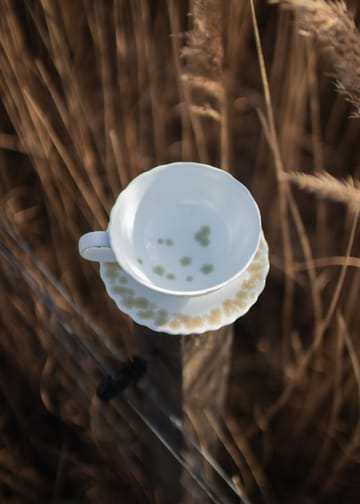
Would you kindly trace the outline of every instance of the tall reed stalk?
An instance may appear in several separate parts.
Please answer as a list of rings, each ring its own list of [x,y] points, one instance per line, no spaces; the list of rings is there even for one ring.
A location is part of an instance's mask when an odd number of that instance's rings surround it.
[[[156,489],[146,485],[134,427],[138,419],[129,406],[101,405],[93,393],[103,369],[115,370],[119,361],[134,354],[131,323],[106,296],[96,267],[79,259],[76,241],[83,232],[107,226],[108,213],[118,192],[138,174],[160,163],[182,160],[199,160],[227,169],[252,189],[261,210],[263,228],[270,247],[271,271],[265,291],[252,311],[237,322],[228,403],[221,431],[207,411],[203,415],[222,443],[222,466],[233,478],[234,485],[254,503],[314,502],[319,503],[358,502],[358,468],[360,392],[358,292],[360,287],[359,230],[359,120],[353,117],[359,111],[359,32],[346,2],[318,0],[280,0],[276,3],[198,0],[188,2],[132,0],[114,1],[0,0],[0,148],[1,163],[0,178],[0,289],[3,307],[0,319],[0,493],[4,502],[129,502],[156,502]]]

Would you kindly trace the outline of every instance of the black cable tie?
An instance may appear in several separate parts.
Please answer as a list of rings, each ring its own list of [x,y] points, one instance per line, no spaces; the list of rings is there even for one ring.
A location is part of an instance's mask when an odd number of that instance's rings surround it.
[[[123,362],[119,371],[114,375],[107,374],[103,376],[98,385],[96,393],[98,398],[104,401],[108,401],[114,398],[120,394],[131,384],[135,384],[142,378],[146,371],[146,361],[142,358],[138,356],[134,356],[133,358]]]

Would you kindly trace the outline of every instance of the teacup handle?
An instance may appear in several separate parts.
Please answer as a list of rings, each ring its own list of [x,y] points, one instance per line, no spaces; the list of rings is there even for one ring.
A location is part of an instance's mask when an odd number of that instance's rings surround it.
[[[96,231],[94,232],[90,232],[82,235],[79,241],[79,252],[82,257],[90,261],[105,262],[118,262],[111,248],[108,231]]]

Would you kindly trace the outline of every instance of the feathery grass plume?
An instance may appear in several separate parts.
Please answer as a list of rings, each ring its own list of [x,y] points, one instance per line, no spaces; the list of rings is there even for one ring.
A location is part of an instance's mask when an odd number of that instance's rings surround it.
[[[359,370],[355,362],[360,342],[356,340],[359,324],[360,259],[351,256],[356,218],[338,210],[330,201],[308,202],[306,197],[294,199],[281,178],[285,168],[279,171],[279,186],[286,188],[283,212],[276,213],[279,202],[271,156],[254,110],[263,108],[259,67],[253,40],[249,2],[124,0],[120,2],[28,0],[24,2],[0,0],[0,147],[0,210],[16,233],[7,234],[0,221],[0,293],[4,301],[0,325],[0,503],[76,502],[80,503],[159,502],[151,470],[147,475],[136,422],[140,421],[122,398],[104,405],[94,395],[101,367],[113,373],[124,356],[133,354],[130,324],[106,295],[96,267],[79,259],[76,244],[81,233],[106,224],[114,196],[139,172],[163,162],[200,159],[214,164],[230,157],[229,167],[256,195],[272,257],[272,272],[258,306],[235,325],[229,393],[221,431],[217,429],[221,465],[235,473],[234,485],[253,502],[358,502]],[[258,37],[265,84],[268,91],[267,114],[261,116],[267,140],[270,108],[279,144],[279,159],[288,170],[331,164],[339,181],[357,173],[359,122],[347,120],[348,109],[328,94],[328,84],[317,75],[316,61],[308,63],[306,50],[315,55],[315,44],[305,44],[295,31],[292,11],[284,12],[275,20],[268,2],[253,1],[259,21]],[[324,240],[314,226],[315,210],[321,203],[331,212],[324,222]],[[281,225],[288,229],[286,268],[280,244]],[[189,30],[183,59],[179,60],[183,36]],[[289,329],[279,335],[285,310]],[[206,465],[200,469],[203,482],[212,470]],[[203,417],[212,431],[215,424],[207,413]],[[139,402],[144,392],[142,387],[132,398]],[[318,242],[325,244],[318,254],[313,253]],[[66,302],[65,293],[71,293],[73,303]],[[323,310],[315,317],[316,301]],[[100,331],[92,328],[89,313]],[[309,121],[309,103],[314,117]],[[315,4],[307,0],[302,8]]]
[[[193,111],[202,115],[206,115],[216,120],[218,116],[216,113],[221,107],[224,95],[222,80],[223,48],[221,28],[222,24],[221,2],[217,0],[193,0],[191,12],[193,23],[193,29],[187,33],[187,44],[182,50],[181,55],[184,61],[184,69],[182,75],[182,81],[191,91],[191,95],[190,99],[194,107]],[[204,95],[205,94],[206,105],[204,109]]]
[[[191,30],[186,33],[186,44],[180,51],[181,64],[180,76],[184,101],[190,120],[200,161],[214,163],[213,156],[215,147],[215,155],[220,152],[220,164],[224,170],[229,170],[230,165],[229,154],[228,118],[225,103],[223,68],[224,51],[223,44],[223,18],[224,4],[219,0],[191,0],[190,7],[192,25]],[[219,143],[215,142],[210,148],[206,140],[210,135],[219,138]]]
[[[223,51],[221,29],[221,8],[219,0],[194,0],[192,8],[193,29],[187,33],[188,42],[188,46],[183,49],[182,55],[188,58],[187,63],[187,69],[191,77],[198,76],[203,78],[218,79],[222,76]],[[204,87],[208,87],[213,91],[212,87],[209,83],[203,82]]]
[[[354,212],[358,212],[360,209],[360,185],[358,181],[355,181],[351,178],[341,181],[327,173],[322,173],[318,175],[311,175],[299,172],[287,173],[283,175],[287,180],[296,184],[301,188],[314,193],[320,197],[343,203],[349,206]]]
[[[353,18],[349,12],[344,0],[326,2],[326,0],[269,0],[269,3],[278,3],[285,7],[293,8],[297,15],[300,31],[304,35],[311,35],[316,38],[322,50],[328,57],[334,68],[333,74],[337,81],[337,89],[355,108],[355,115],[360,116],[360,35]]]

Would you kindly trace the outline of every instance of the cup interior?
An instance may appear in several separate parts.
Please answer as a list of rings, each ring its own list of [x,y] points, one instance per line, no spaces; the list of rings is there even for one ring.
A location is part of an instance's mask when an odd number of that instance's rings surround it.
[[[228,173],[213,167],[197,163],[173,163],[155,168],[140,175],[130,183],[117,199],[110,216],[109,230],[111,246],[121,267],[141,283],[155,290],[168,294],[193,296],[207,293],[222,287],[242,272],[253,258],[259,243],[261,228],[260,212],[248,189]]]

